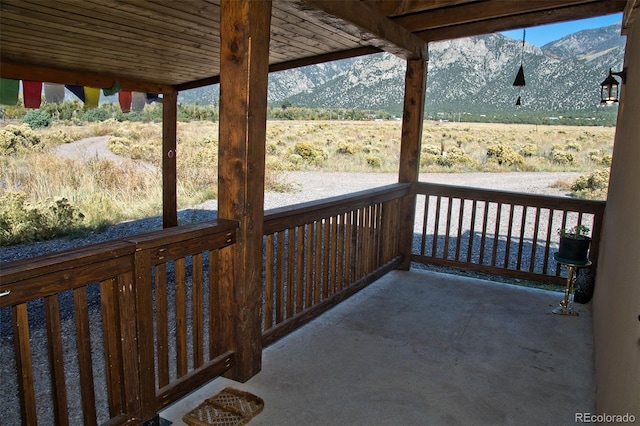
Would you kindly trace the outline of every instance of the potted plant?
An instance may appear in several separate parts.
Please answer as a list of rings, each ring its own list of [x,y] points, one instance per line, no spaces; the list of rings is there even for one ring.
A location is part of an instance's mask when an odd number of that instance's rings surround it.
[[[572,228],[559,230],[560,238],[560,242],[558,256],[563,259],[571,261],[584,262],[588,261],[588,253],[591,241],[591,239],[588,235],[591,230],[587,227],[580,224]]]

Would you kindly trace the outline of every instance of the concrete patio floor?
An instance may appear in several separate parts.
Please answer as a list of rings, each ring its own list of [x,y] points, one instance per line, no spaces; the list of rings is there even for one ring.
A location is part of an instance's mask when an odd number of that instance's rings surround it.
[[[578,318],[551,314],[564,294],[421,270],[392,272],[312,322],[265,349],[262,372],[243,384],[219,377],[162,412],[160,416],[180,426],[182,416],[206,399],[228,386],[253,393],[265,401],[265,409],[249,422],[253,425],[573,425],[576,412],[594,412],[594,383],[590,305],[577,305]]]

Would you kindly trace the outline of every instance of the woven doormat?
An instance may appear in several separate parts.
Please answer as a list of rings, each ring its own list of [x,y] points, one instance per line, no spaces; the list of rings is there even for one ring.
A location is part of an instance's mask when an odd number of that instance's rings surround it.
[[[231,388],[225,388],[217,394],[212,397],[207,399],[193,410],[183,416],[183,421],[190,426],[237,426],[245,424],[264,409],[264,401],[260,398],[250,393]]]

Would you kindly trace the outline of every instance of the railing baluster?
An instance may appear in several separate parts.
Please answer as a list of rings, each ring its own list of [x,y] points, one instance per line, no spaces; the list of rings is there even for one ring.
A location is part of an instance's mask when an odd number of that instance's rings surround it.
[[[462,233],[464,217],[464,206],[466,200],[462,198],[458,198],[459,202],[458,207],[458,219],[457,240],[455,254],[455,260],[458,261],[460,260],[460,254],[462,243]]]
[[[472,202],[471,216],[470,223],[469,237],[467,257],[467,262],[471,262],[473,250],[473,244],[475,233],[475,226],[477,206],[477,200],[474,199]]]
[[[285,264],[286,266],[284,255],[285,252],[284,247],[286,231],[276,233],[277,256],[276,273],[276,323],[279,323],[283,321],[285,317],[285,297],[284,282]]]
[[[29,333],[28,311],[26,302],[12,307],[12,317],[16,358],[17,379],[21,403],[20,405],[23,424],[32,425],[37,424],[36,403],[33,375],[33,367],[32,363]]]
[[[330,256],[329,268],[330,272],[329,289],[328,295],[334,294],[337,290],[337,278],[336,274],[337,266],[337,257],[338,253],[337,248],[337,217],[333,215],[330,219],[330,250],[329,248]]]
[[[220,277],[218,271],[220,271],[220,251],[217,249],[209,251],[209,342],[209,360],[213,360],[222,353],[221,331],[222,311],[220,292]],[[271,300],[271,293],[267,292],[265,295],[265,302]]]
[[[539,228],[540,210],[538,207],[534,207],[535,211],[534,228],[532,238],[532,243],[531,247],[532,247],[531,253],[530,262],[529,272],[534,272],[536,261],[536,255],[538,239]]]
[[[546,226],[547,229],[546,234],[546,241],[545,248],[543,256],[543,261],[542,274],[548,274],[549,258],[551,244],[552,228],[552,218],[554,211],[550,209],[546,209],[547,213],[547,217]]]
[[[186,283],[185,258],[179,258],[174,261],[175,277],[175,292],[176,334],[176,356],[177,376],[181,377],[187,374],[188,369],[187,346],[186,298]]]
[[[508,268],[509,264],[510,257],[511,243],[513,229],[515,205],[509,203],[509,213],[508,226],[506,238],[506,243],[504,263],[504,268]]]
[[[204,284],[202,271],[203,263],[202,253],[197,253],[192,256],[192,335],[193,357],[193,367],[196,368],[202,366],[204,362],[204,344],[203,337],[204,333],[203,300],[203,288]]]
[[[320,219],[315,222],[315,262],[314,285],[314,297],[313,304],[320,302],[321,298],[322,260],[322,219]]]
[[[267,330],[271,328],[273,324],[273,320],[274,306],[273,302],[274,284],[274,261],[275,263],[274,254],[274,234],[269,234],[266,238],[266,260],[265,283],[265,289],[264,320],[264,328]]]
[[[93,425],[97,424],[97,418],[95,404],[95,396],[92,366],[91,343],[91,334],[89,326],[88,306],[87,293],[86,287],[80,287],[73,290],[76,325],[76,341],[78,352],[78,359],[83,411],[83,419],[85,425]]]
[[[322,284],[322,299],[326,299],[329,295],[330,265],[330,241],[331,221],[330,217],[326,217],[328,218],[323,219],[323,234],[322,241],[323,239],[322,250],[323,263]]]
[[[503,203],[497,203],[496,208],[495,222],[494,229],[493,244],[492,248],[491,261],[490,265],[495,267],[497,260],[497,253],[499,244],[500,226],[502,213]]]
[[[518,252],[516,269],[519,270],[521,269],[523,253],[525,235],[526,229],[526,225],[527,211],[528,207],[524,204],[522,207],[522,212],[520,228],[520,233],[518,247]]]
[[[489,202],[484,200],[484,207],[482,219],[482,228],[480,248],[479,259],[479,264],[484,264],[484,256],[486,241],[486,237],[488,224],[488,220]]]
[[[296,228],[297,236],[297,242],[296,249],[297,253],[296,276],[295,283],[296,281],[296,304],[295,313],[297,314],[303,310],[304,302],[305,267],[305,226],[301,225]]]
[[[44,297],[49,361],[53,398],[53,408],[56,424],[61,425],[69,425],[67,402],[67,395],[65,383],[64,360],[64,352],[62,338],[62,331],[60,321],[58,295]]]
[[[124,393],[123,385],[123,381],[120,356],[122,352],[122,340],[117,326],[106,326],[118,324],[120,320],[116,283],[115,279],[110,279],[101,282],[100,287],[101,305],[101,309],[103,329],[103,341],[107,387],[107,394],[109,405],[109,412],[111,417],[114,417],[121,413],[123,408],[121,397]]]
[[[453,199],[449,197],[447,199],[446,222],[445,233],[444,232],[445,241],[444,239],[443,258],[448,260],[450,234],[451,232],[451,223],[452,205]]]
[[[169,369],[169,330],[167,284],[166,269],[166,264],[164,263],[155,266],[155,292],[156,314],[156,345],[157,351],[158,385],[162,387],[168,384],[170,380]]]
[[[350,210],[348,216],[349,216],[348,223],[349,231],[348,235],[349,251],[348,263],[349,267],[349,281],[352,282],[357,279],[357,223],[357,211]]]
[[[422,232],[420,254],[425,257],[425,252],[427,239],[428,225],[428,219],[429,209],[430,197],[428,193],[424,195],[425,200],[424,203],[424,207],[423,211],[424,211],[423,219]]]
[[[307,231],[306,252],[305,256],[306,270],[306,278],[305,301],[305,308],[309,308],[312,305],[313,297],[314,261],[314,249],[313,251],[314,243],[314,227],[313,223],[305,225]]]
[[[435,215],[433,233],[432,252],[432,256],[438,256],[438,250],[437,252],[438,244],[439,227],[441,203],[442,196],[437,196],[435,211]]]
[[[344,280],[345,260],[345,234],[346,230],[345,223],[345,214],[338,215],[337,252],[337,285],[337,291],[341,291],[344,287],[345,279]]]
[[[295,250],[296,252],[295,239],[295,228],[290,228],[286,231],[287,237],[287,244],[286,257],[287,261],[286,286],[286,307],[285,318],[291,318],[294,314],[294,301],[295,279],[295,261],[296,257]]]

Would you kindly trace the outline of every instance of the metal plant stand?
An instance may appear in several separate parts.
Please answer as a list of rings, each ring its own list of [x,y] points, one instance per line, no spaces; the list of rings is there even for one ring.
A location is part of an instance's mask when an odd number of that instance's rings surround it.
[[[582,261],[578,261],[565,259],[558,256],[558,253],[554,253],[554,258],[558,263],[567,266],[567,278],[564,298],[560,301],[559,306],[553,309],[551,313],[562,315],[578,316],[579,314],[574,309],[574,295],[577,278],[577,270],[584,267],[588,267],[593,263],[588,259]]]

